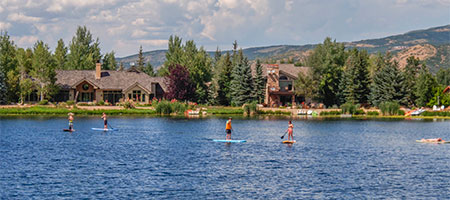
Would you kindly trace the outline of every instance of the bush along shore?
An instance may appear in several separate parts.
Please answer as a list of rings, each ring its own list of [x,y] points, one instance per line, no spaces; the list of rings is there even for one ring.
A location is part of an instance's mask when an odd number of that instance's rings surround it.
[[[117,106],[97,106],[93,105],[87,106],[83,104],[76,104],[66,103],[54,105],[16,106],[8,106],[0,107],[0,115],[65,115],[70,112],[79,115],[101,115],[103,112],[109,115],[154,115],[165,116],[174,115],[183,116],[226,115],[242,115],[246,116],[263,115],[288,116],[303,116],[297,113],[298,109],[281,109],[261,108],[255,103],[245,104],[241,107],[212,106],[198,105],[194,103],[189,103],[179,102],[175,100],[169,101],[164,100],[160,101],[155,101],[148,105],[141,105],[130,102],[125,102]],[[357,104],[343,104],[340,109],[328,109],[312,110],[312,117],[342,117],[365,118],[410,118],[410,116],[406,116],[404,111],[396,103],[389,102],[381,104],[379,110],[372,109],[368,110],[364,110]],[[417,116],[412,116],[416,118],[450,118],[450,111],[426,111]]]

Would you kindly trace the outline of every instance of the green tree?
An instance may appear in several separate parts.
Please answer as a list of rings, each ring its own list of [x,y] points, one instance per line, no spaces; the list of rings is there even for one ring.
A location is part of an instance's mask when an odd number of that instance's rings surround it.
[[[231,61],[231,57],[229,53],[230,52],[226,52],[215,65],[215,72],[216,91],[217,95],[216,99],[218,104],[227,106],[231,104],[231,88],[232,74],[233,66]]]
[[[419,59],[414,57],[415,56],[410,56],[412,57],[407,58],[407,64],[404,69],[405,82],[406,88],[406,100],[410,106],[415,105],[415,102],[418,97],[416,95],[417,93],[415,89],[416,89],[416,82],[418,78],[420,70],[421,70],[420,61]]]
[[[23,48],[19,48],[16,53],[17,63],[18,64],[17,69],[19,76],[19,85],[20,101],[22,104],[25,98],[25,97],[32,93],[32,89],[33,83],[31,79],[28,76],[28,75],[32,68],[32,58],[33,54],[32,50],[28,47],[25,51]]]
[[[251,68],[246,57],[244,57],[242,49],[240,49],[237,54],[237,61],[235,66],[233,66],[231,86],[232,101],[232,105],[240,106],[246,103],[249,103],[253,101],[253,94],[252,96],[253,86],[252,75]]]
[[[30,78],[26,78],[21,80],[19,85],[20,89],[20,103],[23,104],[26,97],[32,93],[34,88],[34,83]]]
[[[255,76],[253,80],[253,87],[254,89],[253,94],[254,98],[258,103],[262,103],[264,102],[265,92],[265,87],[266,83],[265,83],[263,75],[263,71],[262,66],[259,59],[257,59],[255,66]]]
[[[4,94],[6,96],[2,97],[0,94],[0,98],[6,98],[3,100],[0,99],[0,103],[4,101],[4,103],[11,102],[17,102],[18,97],[17,94],[17,85],[15,81],[17,72],[16,71],[17,64],[16,53],[16,48],[13,41],[11,40],[9,35],[5,32],[0,32],[0,69],[3,74],[3,80],[0,79],[1,83],[0,84],[4,84],[6,91]]]
[[[423,66],[420,70],[418,78],[414,88],[415,88],[415,96],[417,96],[417,100],[416,101],[418,106],[426,106],[426,104],[432,99],[434,92],[433,94],[433,89],[437,87],[438,85],[436,80],[432,74],[431,74],[426,66]]]
[[[64,41],[61,39],[59,39],[57,43],[57,48],[56,46],[55,52],[53,56],[55,61],[56,69],[66,69],[67,55],[68,49],[69,48],[65,47]]]
[[[450,68],[444,69],[445,68],[440,68],[436,74],[437,82],[441,85],[446,86],[450,86]]]
[[[33,58],[31,75],[36,81],[38,87],[37,89],[40,94],[40,98],[41,102],[45,98],[50,99],[52,95],[56,93],[57,89],[55,84],[56,80],[55,64],[50,52],[48,45],[41,41],[37,41],[34,46],[33,50],[34,50]]]
[[[95,69],[96,62],[101,60],[101,55],[99,45],[99,39],[93,40],[92,35],[88,29],[84,25],[83,27],[79,26],[77,30],[76,34],[73,38],[69,46],[70,52],[67,57],[67,69]]]
[[[137,65],[138,66],[136,66],[138,70],[144,72],[145,68],[144,70],[145,66],[145,56],[144,58],[143,53],[142,44],[139,49],[138,56],[138,60],[136,61]]]
[[[317,87],[318,94],[316,96],[318,100],[323,102],[327,106],[339,104],[339,88],[340,80],[342,75],[343,69],[346,59],[346,54],[344,44],[335,41],[331,41],[331,38],[326,38],[323,43],[318,45],[313,51],[311,55],[307,59],[307,66],[312,67],[313,72],[313,76],[314,82],[318,84],[311,87]]]
[[[310,99],[311,100],[316,98],[317,92],[317,88],[312,86],[317,85],[317,84],[313,78],[312,71],[310,70],[309,69],[305,75],[303,72],[299,72],[298,77],[294,82],[295,94],[300,96],[304,96],[306,100]]]
[[[396,61],[392,62],[389,52],[386,56],[378,55],[381,57],[377,61],[376,65],[379,71],[375,72],[372,82],[371,87],[370,102],[371,100],[372,105],[379,106],[383,102],[396,102],[403,105],[407,105],[406,98],[406,85],[404,81],[404,77],[402,73],[398,68],[398,64]]]
[[[111,53],[106,53],[103,58],[103,60],[102,69],[107,70],[116,70],[117,66],[116,60],[115,57],[115,52],[113,51],[109,52]]]
[[[169,38],[168,46],[168,50],[165,55],[166,59],[163,66],[158,71],[158,75],[161,76],[165,76],[169,74],[168,67],[174,65],[178,64],[182,64],[181,60],[183,55],[182,40],[180,37],[171,35]]]
[[[344,70],[340,85],[341,96],[342,98],[342,103],[363,104],[368,102],[368,98],[370,91],[369,84],[370,84],[368,68],[369,66],[369,57],[368,52],[364,50],[360,51],[356,48],[349,51],[349,53]]]
[[[153,69],[153,67],[150,62],[148,62],[143,71],[143,72],[152,77],[155,77],[156,75],[156,74]]]

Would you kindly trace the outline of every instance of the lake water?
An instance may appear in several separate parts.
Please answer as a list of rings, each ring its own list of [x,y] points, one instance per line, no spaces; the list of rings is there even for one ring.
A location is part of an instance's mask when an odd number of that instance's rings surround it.
[[[282,143],[280,137],[287,128],[287,119],[255,119],[239,118],[233,119],[233,139],[245,139],[247,143],[226,144],[213,142],[212,139],[224,139],[225,118],[185,119],[176,118],[112,117],[108,120],[112,126],[121,130],[113,132],[92,131],[91,127],[102,127],[103,120],[98,117],[74,118],[75,133],[62,132],[62,128],[67,128],[67,119],[59,117],[0,117],[0,199],[58,199],[62,198],[127,199],[321,199],[445,199],[450,197],[450,144],[430,144],[416,143],[415,139],[441,137],[450,141],[450,121],[438,120],[314,120],[297,119],[293,121],[296,143],[290,146]]]

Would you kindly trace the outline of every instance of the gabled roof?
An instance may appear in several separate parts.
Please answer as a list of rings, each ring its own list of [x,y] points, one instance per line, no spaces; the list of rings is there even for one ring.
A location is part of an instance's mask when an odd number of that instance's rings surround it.
[[[100,79],[95,79],[95,70],[56,70],[57,76],[56,74],[57,81],[55,82],[64,89],[68,89],[76,87],[77,83],[80,83],[85,80],[94,85],[100,89],[107,90],[124,90],[128,88],[137,83],[146,90],[152,91],[152,84],[159,83],[164,91],[166,88],[164,78],[160,77],[151,77],[144,73],[132,71],[126,71],[102,70]]]
[[[310,68],[308,67],[297,67],[293,64],[275,64],[278,65],[280,73],[284,74],[294,79],[296,79],[298,78],[298,74],[301,72],[306,75]],[[263,76],[266,77],[267,75],[267,67],[274,64],[261,64],[263,73]],[[251,67],[252,69],[252,73],[254,76],[256,72],[255,67],[256,69],[256,65],[254,62]]]

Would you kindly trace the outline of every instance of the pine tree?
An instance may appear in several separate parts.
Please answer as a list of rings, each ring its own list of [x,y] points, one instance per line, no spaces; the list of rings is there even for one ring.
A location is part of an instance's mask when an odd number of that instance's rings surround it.
[[[6,92],[2,94],[5,96],[0,95],[0,98],[6,98],[3,100],[0,99],[0,103],[16,102],[18,98],[16,84],[15,80],[11,80],[16,78],[15,74],[16,74],[17,61],[16,56],[16,48],[13,41],[11,40],[9,35],[5,32],[0,32],[0,69],[3,74],[2,82],[3,86],[6,90]]]
[[[256,62],[255,69],[255,76],[253,82],[254,94],[253,92],[254,99],[258,102],[256,103],[260,103],[264,102],[265,92],[265,82],[264,80],[262,67],[259,58]]]
[[[83,27],[79,26],[77,30],[76,34],[73,38],[69,46],[70,52],[67,56],[67,69],[95,69],[95,65],[102,57],[100,52],[99,41],[98,37],[95,41],[92,39],[92,35],[88,29],[84,25]]]
[[[145,59],[143,55],[143,53],[142,44],[139,49],[138,58],[137,62],[136,60],[137,65],[138,66],[136,66],[139,71],[143,72],[145,67]]]
[[[57,48],[56,46],[55,52],[53,56],[55,61],[56,67],[56,69],[66,69],[67,55],[68,49],[69,48],[65,47],[64,41],[61,39],[59,39],[57,43]]]
[[[408,103],[409,107],[410,106],[414,105],[417,98],[415,88],[417,79],[419,75],[420,69],[420,61],[419,59],[414,57],[415,56],[412,56],[407,59],[407,64],[404,69],[405,82],[406,86],[406,99]]]
[[[57,92],[55,83],[56,81],[56,76],[54,60],[52,58],[48,45],[41,41],[37,41],[34,46],[33,50],[34,50],[32,66],[32,71],[30,72],[33,78],[37,80],[38,90],[40,94],[40,98],[41,102],[45,98],[50,99],[51,96]]]
[[[152,77],[155,77],[156,75],[153,69],[153,67],[149,61],[146,66],[147,67],[145,67],[143,72]]]
[[[342,100],[341,103],[347,103],[347,102],[355,104],[367,103],[370,92],[369,84],[370,84],[368,68],[369,64],[368,62],[369,58],[367,51],[363,50],[361,51],[354,49],[349,51],[349,56],[346,63],[342,77],[340,85],[341,96]]]
[[[253,82],[252,77],[251,68],[246,57],[244,57],[242,49],[241,48],[238,52],[236,65],[233,67],[232,76],[232,83],[231,81],[232,87],[231,91],[232,97],[232,105],[240,106],[253,100],[253,94],[252,96],[253,86]]]
[[[223,55],[217,64],[216,62],[215,71],[217,72],[216,76],[217,88],[217,102],[218,104],[227,106],[231,104],[231,89],[232,75],[233,67],[230,55],[228,51],[224,56]]]
[[[109,52],[111,53],[106,53],[103,58],[103,60],[102,69],[107,70],[115,70],[117,67],[117,65],[115,57],[115,52],[113,51]]]
[[[416,101],[418,106],[426,106],[427,104],[433,97],[434,96],[433,89],[438,86],[437,82],[433,75],[431,74],[426,66],[423,66],[420,70],[419,75],[417,79],[417,81],[413,89],[415,89],[415,96],[417,96],[417,100]]]
[[[440,85],[445,86],[445,87],[450,86],[450,68],[444,69],[445,68],[440,68],[436,74],[437,81]]]
[[[373,105],[377,106],[383,102],[396,102],[403,105],[406,105],[406,85],[404,81],[404,77],[401,72],[398,68],[398,64],[396,61],[392,62],[391,57],[388,53],[387,55],[379,59],[378,58],[379,62],[377,62],[378,67],[380,70],[375,73],[371,87],[371,91],[370,100]]]
[[[118,69],[116,70],[120,71],[124,71],[124,65],[123,61],[121,61]]]

